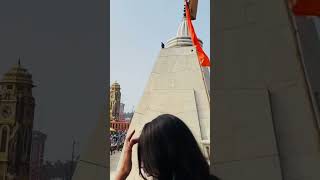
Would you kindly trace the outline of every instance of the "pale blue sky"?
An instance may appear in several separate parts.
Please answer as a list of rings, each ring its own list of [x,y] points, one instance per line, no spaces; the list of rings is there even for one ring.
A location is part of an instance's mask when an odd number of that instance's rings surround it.
[[[136,1],[128,0],[111,0],[110,29],[110,48],[110,81],[111,85],[115,81],[119,82],[121,86],[122,98],[122,102],[126,104],[125,111],[131,111],[133,107],[136,107],[142,95],[157,56],[161,47],[161,42],[165,42],[169,39],[175,36],[177,30],[182,18],[184,0],[140,0]],[[197,35],[204,43],[203,48],[210,58],[210,0],[199,0],[197,19],[193,22]]]

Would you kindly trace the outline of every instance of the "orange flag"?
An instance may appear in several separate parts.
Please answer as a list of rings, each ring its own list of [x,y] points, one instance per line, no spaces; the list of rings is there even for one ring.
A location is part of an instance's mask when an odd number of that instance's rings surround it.
[[[292,8],[293,13],[298,16],[320,16],[320,0],[290,0],[290,4]]]
[[[186,16],[188,28],[189,33],[191,37],[193,44],[196,48],[199,61],[201,66],[210,66],[210,61],[208,57],[203,50],[197,37],[193,26],[192,23],[190,15],[190,12],[187,1],[185,0],[186,8]]]

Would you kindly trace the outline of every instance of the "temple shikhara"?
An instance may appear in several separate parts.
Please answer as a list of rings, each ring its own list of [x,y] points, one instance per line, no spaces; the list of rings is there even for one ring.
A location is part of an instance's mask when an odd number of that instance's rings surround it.
[[[193,33],[190,25],[191,19],[197,19],[193,11],[193,18],[186,12],[182,15],[182,19],[177,31],[176,36],[168,40],[164,48],[161,48],[159,54],[149,78],[149,80],[145,87],[144,92],[136,109],[129,128],[130,133],[134,128],[136,132],[140,132],[145,124],[161,114],[172,114],[183,120],[191,130],[204,154],[209,162],[210,150],[210,101],[209,97],[210,79],[209,67],[202,65],[199,56],[199,49],[202,48],[202,42],[198,38],[194,39],[195,31]],[[132,154],[133,167],[128,179],[133,180],[143,179],[139,175],[137,156],[137,147],[134,146]],[[192,9],[196,9],[197,3],[194,3]],[[198,44],[195,44],[194,40],[198,41]],[[188,10],[187,6],[185,9]]]

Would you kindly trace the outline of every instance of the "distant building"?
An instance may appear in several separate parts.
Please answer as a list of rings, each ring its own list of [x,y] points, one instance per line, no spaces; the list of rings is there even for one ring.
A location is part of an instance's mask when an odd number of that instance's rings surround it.
[[[109,108],[110,114],[110,121],[115,120],[119,120],[120,110],[120,103],[121,99],[120,84],[119,85],[116,81],[115,83],[113,83],[110,89],[110,104]]]
[[[111,128],[115,129],[117,131],[126,131],[128,130],[130,125],[130,121],[122,120],[120,121],[111,121]]]
[[[32,145],[31,149],[30,166],[30,176],[31,180],[42,180],[42,178],[43,160],[45,148],[45,143],[47,136],[47,135],[39,131],[33,131],[32,136]]]
[[[1,179],[10,180],[29,180],[30,155],[32,136],[32,130],[34,118],[35,101],[32,93],[32,89],[34,86],[32,80],[32,75],[24,68],[20,64],[20,59],[18,64],[14,66],[5,74],[0,82],[0,155],[0,175]]]
[[[71,180],[72,175],[78,162],[67,161],[63,162],[59,160],[58,161],[52,162],[46,161],[43,165],[42,169],[42,173],[41,180]],[[31,180],[33,180],[32,178]]]
[[[119,117],[119,120],[125,120],[124,111],[125,104],[124,103],[120,103]]]
[[[130,122],[125,120],[125,115],[124,110],[125,104],[123,103],[121,103],[121,94],[120,90],[121,90],[120,86],[121,85],[116,82],[114,83],[113,83],[110,89],[110,127],[116,130],[117,131],[122,130],[120,131],[124,131],[128,130],[130,123]]]

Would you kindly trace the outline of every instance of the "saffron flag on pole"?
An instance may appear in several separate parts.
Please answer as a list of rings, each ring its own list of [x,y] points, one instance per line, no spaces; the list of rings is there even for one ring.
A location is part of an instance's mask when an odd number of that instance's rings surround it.
[[[188,28],[189,34],[193,43],[193,44],[196,48],[199,61],[201,66],[210,66],[210,61],[208,57],[203,50],[199,41],[196,35],[194,28],[192,24],[190,13],[190,10],[187,1],[185,0],[186,8],[186,16]]]
[[[290,0],[290,3],[293,13],[298,16],[320,16],[320,0]]]

